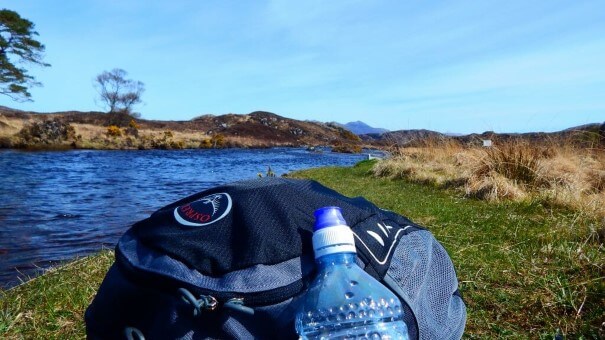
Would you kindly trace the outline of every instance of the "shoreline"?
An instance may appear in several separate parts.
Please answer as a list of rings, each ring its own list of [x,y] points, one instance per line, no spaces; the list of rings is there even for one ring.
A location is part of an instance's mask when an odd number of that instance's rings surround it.
[[[175,151],[182,150],[223,150],[238,149],[259,150],[280,148],[291,149],[304,149],[311,153],[326,153],[360,154],[377,153],[384,153],[385,151],[377,147],[364,147],[359,151],[354,152],[340,151],[336,148],[332,146],[318,146],[296,145],[282,145],[278,144],[274,145],[250,146],[228,146],[217,148],[189,147],[177,148],[140,148],[130,147],[112,148],[77,147],[67,144],[54,144],[52,145],[33,145],[25,147],[4,147],[0,146],[0,152],[4,150],[23,152],[34,152],[73,151],[83,150],[94,151],[139,151],[162,150],[171,150]]]
[[[259,111],[244,115],[203,116],[187,121],[155,121],[136,118],[125,113],[69,112],[50,114],[41,114],[12,111],[2,111],[0,106],[0,148],[45,150],[50,149],[82,149],[105,150],[138,149],[186,149],[233,148],[308,147],[329,146],[344,152],[359,152],[363,146],[371,146],[349,131],[332,123],[325,123],[293,120],[270,113]]]

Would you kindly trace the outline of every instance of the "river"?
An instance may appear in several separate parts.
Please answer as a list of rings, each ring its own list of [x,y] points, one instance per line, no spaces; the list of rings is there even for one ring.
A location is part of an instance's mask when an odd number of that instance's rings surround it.
[[[46,268],[77,257],[97,252],[104,248],[113,248],[120,236],[133,222],[143,219],[159,208],[181,198],[217,185],[237,180],[255,178],[260,173],[266,174],[269,165],[277,176],[300,169],[328,166],[350,166],[363,159],[364,155],[340,154],[328,152],[316,153],[294,148],[265,149],[149,150],[118,151],[76,150],[56,152],[25,152],[10,150],[0,150],[0,288],[10,287],[42,272]]]

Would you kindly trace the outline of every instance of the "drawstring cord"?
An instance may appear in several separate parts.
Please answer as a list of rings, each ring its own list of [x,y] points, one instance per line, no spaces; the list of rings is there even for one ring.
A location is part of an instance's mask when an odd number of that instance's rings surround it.
[[[126,327],[124,331],[124,335],[125,335],[127,340],[145,340],[145,338],[143,334],[139,329],[132,327]]]
[[[182,300],[193,307],[193,315],[196,317],[201,314],[203,310],[214,310],[218,307],[218,302],[214,297],[207,295],[201,295],[199,299],[194,296],[190,291],[184,288],[179,288],[178,291],[181,295]],[[248,307],[243,304],[243,299],[233,298],[223,304],[223,307],[249,315],[254,315],[254,309]],[[143,333],[138,329],[134,327],[127,327],[123,330],[127,340],[145,340]]]
[[[194,307],[193,315],[197,316],[201,314],[202,310],[215,310],[218,305],[218,301],[214,297],[207,295],[200,295],[199,299],[194,296],[190,291],[184,288],[179,288],[178,290],[183,300]],[[251,308],[244,305],[243,299],[234,298],[227,301],[223,304],[223,307],[249,315],[254,315],[254,309]]]
[[[243,304],[243,299],[239,299],[235,298],[227,301],[223,306],[232,310],[241,312],[248,315],[254,315],[254,309],[248,307]]]
[[[216,299],[211,296],[201,295],[199,300],[194,295],[185,288],[179,288],[178,290],[183,300],[194,307],[193,315],[197,316],[201,314],[202,310],[213,310],[217,308],[218,303]]]

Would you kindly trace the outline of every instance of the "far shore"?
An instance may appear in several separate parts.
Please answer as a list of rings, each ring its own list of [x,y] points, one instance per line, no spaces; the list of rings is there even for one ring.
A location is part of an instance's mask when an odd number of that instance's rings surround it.
[[[188,150],[231,149],[259,149],[282,148],[290,148],[305,149],[310,152],[317,153],[331,152],[338,153],[367,153],[372,160],[378,156],[371,156],[377,153],[385,152],[382,149],[371,146],[357,151],[353,150],[339,149],[329,145],[323,146],[291,145],[283,145],[279,144],[271,145],[267,144],[250,146],[246,145],[231,145],[218,148],[192,147],[132,147],[112,144],[94,145],[87,144],[81,145],[71,143],[69,144],[65,143],[63,144],[37,144],[13,146],[7,147],[0,144],[0,150],[8,150],[26,152],[40,152],[90,150],[93,151],[135,151],[158,150]]]
[[[125,113],[87,113],[73,112],[49,114],[28,113],[4,108],[9,111],[0,111],[0,149],[21,149],[30,151],[81,149],[95,150],[206,149],[237,148],[304,147],[311,149],[320,148],[331,148],[334,152],[358,153],[365,147],[375,147],[371,144],[365,145],[358,137],[342,127],[329,123],[308,122],[298,121],[263,112],[257,112],[246,115],[205,116],[190,121],[178,122],[168,121],[164,122],[139,119]]]

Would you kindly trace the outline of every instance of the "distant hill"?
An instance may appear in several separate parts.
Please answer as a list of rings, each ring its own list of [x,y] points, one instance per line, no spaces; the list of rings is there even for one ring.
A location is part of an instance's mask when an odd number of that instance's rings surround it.
[[[64,124],[70,124],[75,129],[74,134],[78,139],[71,144],[78,148],[184,148],[208,147],[208,141],[222,140],[223,147],[321,146],[331,146],[346,150],[360,150],[361,146],[372,147],[413,146],[442,141],[453,140],[468,144],[481,145],[483,140],[503,141],[521,139],[536,142],[548,141],[579,142],[589,145],[597,143],[605,143],[605,123],[586,124],[556,132],[508,133],[496,133],[492,131],[458,136],[424,129],[391,131],[371,127],[360,121],[344,124],[301,121],[284,117],[271,112],[257,111],[246,114],[205,115],[186,121],[167,121],[135,119],[140,133],[136,136],[129,135],[127,128],[132,118],[128,115],[114,116],[100,112],[90,112],[68,111],[49,113],[27,112],[0,106],[0,148],[25,147],[20,140],[19,131],[25,126],[49,120],[57,120]],[[118,125],[122,130],[121,138],[108,138],[106,129],[110,125]]]
[[[364,142],[379,145],[386,146],[401,145],[399,146],[409,145],[425,141],[429,139],[439,139],[450,138],[444,134],[430,130],[420,129],[416,129],[414,130],[405,130],[391,131],[383,133],[374,133],[362,135],[360,137]]]
[[[287,118],[267,111],[256,111],[248,114],[229,114],[217,116],[207,115],[197,117],[187,122],[181,122],[181,124],[196,126],[207,134],[220,133],[227,137],[238,138],[247,138],[264,141],[269,144],[278,142],[297,146],[306,145],[332,145],[352,142],[348,135],[348,131],[328,123],[303,121]]]
[[[376,128],[372,127],[365,123],[361,121],[354,121],[356,122],[351,122],[344,124],[338,124],[341,126],[358,135],[369,134],[379,134],[384,133],[389,131],[389,130],[382,128]]]
[[[491,131],[487,131],[480,134],[475,133],[461,136],[453,137],[456,139],[465,143],[471,143],[476,141],[488,139],[501,141],[516,140],[520,139],[532,142],[564,141],[575,142],[598,143],[600,139],[605,137],[605,123],[591,123],[565,129],[560,131],[550,132],[507,133],[498,133]]]
[[[605,131],[605,122],[601,124],[597,123],[586,124],[566,129],[561,132],[580,131],[590,131],[594,132],[601,131]]]
[[[577,142],[591,144],[605,142],[605,123],[593,123],[574,127],[555,132],[504,133],[497,133],[492,131],[488,131],[481,133],[474,133],[466,135],[459,135],[445,134],[434,131],[421,129],[419,130],[404,130],[394,131],[378,134],[370,133],[359,136],[365,143],[383,146],[411,146],[424,143],[428,141],[441,141],[450,140],[457,141],[467,144],[476,144],[481,145],[482,140],[504,141],[515,140],[523,140],[533,142]]]
[[[348,130],[330,123],[303,121],[286,118],[270,112],[257,111],[247,114],[204,115],[187,121],[166,121],[135,119],[139,131],[139,137],[129,143],[134,144],[125,147],[137,147],[143,138],[154,139],[157,145],[164,145],[158,139],[174,141],[173,145],[179,145],[177,139],[182,139],[184,147],[194,147],[211,138],[220,135],[225,147],[262,147],[285,146],[338,146],[340,151],[360,150],[361,141]],[[27,112],[0,106],[0,138],[10,139],[16,142],[16,135],[21,127],[31,123],[57,119],[63,123],[72,125],[75,129],[75,135],[82,135],[84,139],[95,140],[97,145],[106,141],[107,125],[119,125],[125,132],[132,117],[124,114],[119,119],[107,113],[70,111],[50,113]],[[85,140],[79,144],[88,145]],[[123,144],[115,143],[121,148]],[[11,145],[8,141],[4,145]]]

